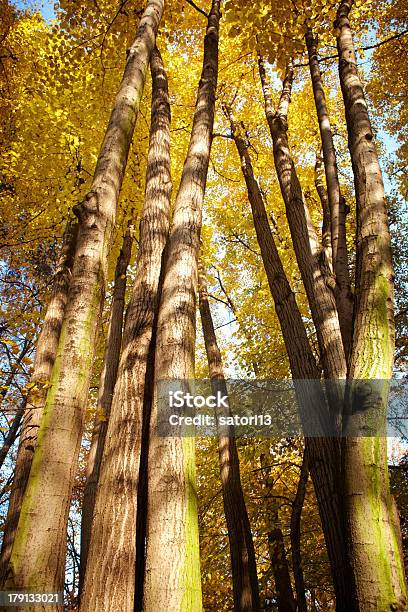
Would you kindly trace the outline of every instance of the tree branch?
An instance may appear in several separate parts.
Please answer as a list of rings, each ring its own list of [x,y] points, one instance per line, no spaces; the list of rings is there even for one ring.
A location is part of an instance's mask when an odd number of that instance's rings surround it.
[[[361,47],[356,49],[356,52],[369,50],[374,49],[394,40],[398,39],[408,34],[408,29],[389,37],[372,45]],[[338,54],[332,54],[334,55],[320,57],[318,62],[323,62],[338,59]],[[308,63],[294,64],[293,68],[306,67],[310,64]]]
[[[193,1],[194,0],[187,0],[187,3],[190,5],[200,13],[208,19],[209,15],[202,9],[196,5]]]

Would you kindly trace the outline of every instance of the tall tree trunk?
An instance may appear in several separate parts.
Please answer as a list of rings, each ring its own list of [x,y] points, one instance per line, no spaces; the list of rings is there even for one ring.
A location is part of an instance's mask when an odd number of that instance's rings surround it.
[[[268,464],[266,456],[262,453],[261,458],[261,464],[267,501],[267,523],[269,552],[277,596],[278,608],[279,612],[295,612],[297,609],[292,587],[283,534],[280,523],[278,506],[276,502],[273,498],[273,484],[270,475],[270,467]]]
[[[254,175],[251,159],[248,150],[249,144],[238,123],[234,118],[231,108],[225,107],[230,122],[232,134],[238,153],[251,207],[255,230],[270,290],[275,303],[275,308],[282,330],[292,372],[293,378],[301,378],[320,379],[320,374],[308,340],[304,324],[293,292],[287,279],[270,227],[268,217],[259,185]]]
[[[290,531],[292,559],[292,563],[295,585],[297,604],[297,612],[307,612],[306,592],[303,575],[301,552],[301,516],[306,493],[306,489],[309,473],[307,457],[306,451],[304,451],[300,474],[297,488],[292,507]]]
[[[122,354],[111,409],[97,490],[81,606],[81,612],[100,610],[108,610],[120,612],[134,612],[136,541],[137,497],[146,370],[153,329],[153,323],[159,300],[159,283],[163,254],[169,230],[171,185],[170,166],[170,110],[167,79],[159,51],[155,49],[151,55],[152,91],[152,104],[150,138],[147,169],[145,198],[140,225],[140,236],[136,270],[136,279],[126,314]]]
[[[156,382],[163,380],[186,380],[194,377],[195,324],[196,317],[197,269],[203,202],[210,155],[215,107],[215,100],[218,72],[218,48],[220,9],[220,0],[213,0],[205,37],[203,64],[190,141],[175,205],[166,258],[165,272],[158,320],[155,373]],[[156,612],[161,609],[198,611],[202,609],[201,596],[197,506],[195,486],[195,440],[191,438],[170,437],[165,438],[157,436],[157,400],[152,405],[151,437],[148,472],[148,516],[144,612]]]
[[[323,220],[322,227],[322,242],[323,248],[326,252],[326,258],[330,266],[332,266],[331,228],[331,217],[327,193],[324,181],[324,164],[322,151],[320,149],[316,154],[315,173],[315,187],[322,205]]]
[[[0,585],[4,584],[5,579],[21,508],[23,498],[26,488],[30,471],[49,382],[57,352],[62,325],[68,297],[68,293],[78,233],[78,224],[69,220],[64,234],[62,247],[53,283],[52,293],[47,307],[41,332],[37,340],[36,351],[31,379],[31,386],[24,407],[24,416],[20,436],[5,528],[3,538],[0,563]]]
[[[341,331],[345,353],[349,356],[351,348],[353,305],[351,293],[348,265],[348,258],[345,221],[346,215],[346,207],[344,198],[341,194],[338,176],[336,153],[322,79],[317,54],[317,43],[310,28],[305,36],[308,53],[310,71],[321,138],[331,222],[331,237],[333,266],[336,282],[335,295]]]
[[[344,102],[356,193],[357,227],[356,299],[352,357],[350,367],[351,405],[360,409],[375,406],[385,427],[388,396],[388,380],[392,377],[394,352],[393,285],[393,267],[382,176],[362,84],[358,73],[349,16],[353,1],[341,1],[337,14],[336,31],[339,59],[339,73]],[[398,543],[399,526],[395,522],[392,502],[389,489],[386,438],[378,437],[344,438],[343,445],[344,491],[348,540],[352,565],[357,586],[357,605],[359,610],[406,610],[407,594],[402,558]],[[361,397],[367,396],[367,388],[371,391],[362,406]],[[380,382],[375,388],[369,384],[369,380]]]
[[[86,471],[86,480],[82,507],[81,528],[80,563],[79,574],[79,594],[81,594],[85,574],[92,524],[92,519],[101,464],[107,431],[107,426],[110,413],[119,364],[122,340],[123,318],[126,289],[126,276],[131,257],[133,238],[133,227],[129,226],[124,236],[122,246],[117,260],[108,332],[106,342],[103,366],[100,378],[98,400]]]
[[[240,477],[239,459],[233,430],[229,435],[220,435],[218,441],[219,459],[224,509],[228,532],[231,562],[234,602],[234,610],[242,612],[260,610],[260,606],[255,554],[251,530]],[[200,269],[199,276],[199,305],[210,378],[215,396],[219,390],[223,397],[228,397],[227,387],[224,376],[221,353],[219,349],[208,299],[208,291],[204,273]],[[231,412],[228,408],[225,416],[230,416]]]
[[[269,551],[277,594],[278,612],[295,612],[297,608],[296,600],[295,600],[290,579],[290,575],[284,542],[283,532],[279,524],[278,516],[276,512],[276,526],[268,532],[268,537]]]
[[[116,213],[116,209],[144,84],[146,71],[164,4],[163,0],[150,0],[139,25],[136,37],[129,52],[123,77],[98,159],[91,188],[83,203],[74,208],[80,220],[77,251],[75,257],[68,300],[57,353],[40,428],[35,452],[12,551],[6,585],[8,589],[29,587],[40,591],[61,590],[63,585],[66,543],[66,530],[72,489],[81,439],[97,330],[105,290],[108,256]],[[28,610],[38,610],[39,606],[29,605]]]
[[[331,431],[330,419],[324,410],[325,404],[320,383],[316,383],[320,378],[320,372],[313,355],[299,309],[289,283],[273,238],[259,186],[254,176],[251,160],[248,151],[248,145],[234,120],[231,110],[226,109],[231,121],[231,129],[239,155],[253,215],[255,229],[277,315],[280,323],[294,381],[298,406],[304,423],[310,423],[310,409],[317,410],[316,419],[324,432]],[[344,542],[339,485],[340,481],[340,457],[338,441],[328,438],[309,437],[305,439],[306,450],[308,454],[309,466],[316,494],[338,600],[345,602],[337,609],[348,611],[349,594],[350,590],[346,552]]]
[[[327,378],[342,379],[346,377],[347,369],[333,287],[329,287],[320,267],[319,256],[321,250],[314,246],[317,242],[313,234],[301,187],[290,151],[287,133],[288,129],[287,116],[290,102],[293,77],[293,70],[291,62],[287,70],[277,111],[273,111],[263,60],[260,56],[259,61],[259,69],[264,96],[266,115],[273,143],[275,166],[285,206],[295,252],[316,330],[323,368]],[[332,403],[333,412],[341,410],[336,397]],[[340,414],[335,414],[340,429]]]
[[[148,462],[149,454],[151,410],[154,397],[155,385],[154,377],[155,359],[155,351],[157,335],[158,307],[156,311],[153,323],[153,332],[147,360],[143,405],[143,418],[142,425],[139,476],[138,482],[137,501],[136,541],[135,584],[134,612],[143,612],[144,585],[146,553],[147,515],[148,483]],[[162,266],[159,282],[159,287],[158,291],[160,296],[162,291],[164,271],[164,262],[166,258],[166,248],[163,253]]]

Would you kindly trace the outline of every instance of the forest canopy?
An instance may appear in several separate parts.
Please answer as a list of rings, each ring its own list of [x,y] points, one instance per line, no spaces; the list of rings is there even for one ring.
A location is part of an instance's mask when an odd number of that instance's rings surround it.
[[[0,426],[1,590],[3,599],[15,593],[63,593],[56,602],[2,599],[13,608],[91,612],[260,610],[365,612],[407,609],[408,467],[406,419],[408,336],[407,82],[408,8],[404,0],[253,0],[67,0],[41,5],[0,0]],[[228,398],[214,409],[216,417],[229,417],[238,409],[233,390],[244,380],[247,390],[268,380],[290,388],[300,425],[294,435],[236,432],[232,426],[211,436],[161,435],[159,425],[167,382],[190,392],[192,380],[206,379],[211,393]],[[389,415],[390,387],[396,412]],[[393,417],[392,437],[385,436]]]

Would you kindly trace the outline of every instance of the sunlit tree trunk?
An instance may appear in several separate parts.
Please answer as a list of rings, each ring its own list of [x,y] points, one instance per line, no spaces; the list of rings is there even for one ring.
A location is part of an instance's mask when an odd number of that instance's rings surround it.
[[[249,144],[245,139],[230,109],[226,109],[231,123],[231,130],[239,155],[253,215],[255,229],[269,285],[282,331],[297,395],[297,400],[304,422],[309,423],[311,407],[316,411],[317,420],[321,423],[323,432],[327,432],[328,422],[330,427],[330,419],[324,410],[325,403],[320,385],[315,382],[320,379],[321,372],[317,365],[310,346],[303,321],[292,290],[287,279],[270,227],[262,195],[254,174],[248,148]],[[344,602],[339,609],[346,612],[349,599],[350,586],[347,578],[348,572],[343,535],[340,494],[340,460],[339,445],[336,440],[328,438],[308,437],[305,441],[310,471],[316,494],[338,599]],[[312,381],[309,386],[307,379]]]
[[[186,380],[194,377],[195,326],[196,321],[197,267],[203,204],[211,148],[218,70],[218,46],[220,11],[220,0],[213,0],[205,37],[203,64],[189,146],[176,199],[166,258],[165,272],[159,314],[157,331],[155,380]],[[164,437],[157,436],[157,401],[152,406],[152,421],[148,471],[148,516],[144,612],[156,612],[161,609],[198,611],[202,610],[198,532],[197,503],[195,485],[195,442],[194,438]]]
[[[86,480],[82,506],[79,587],[79,591],[81,594],[87,560],[94,508],[101,463],[106,436],[108,423],[119,364],[122,340],[123,317],[125,301],[127,269],[131,258],[133,238],[133,226],[130,226],[126,231],[116,265],[108,332],[106,342],[103,366],[100,378],[98,399],[95,418],[86,470]]]
[[[339,57],[339,74],[344,101],[350,151],[354,176],[357,214],[356,269],[355,291],[356,295],[353,347],[350,369],[351,387],[351,405],[356,406],[363,396],[367,398],[367,380],[382,381],[381,388],[377,387],[377,392],[372,388],[364,406],[365,410],[376,401],[376,410],[381,412],[381,422],[385,424],[388,395],[388,380],[392,377],[394,353],[393,278],[391,249],[382,176],[362,84],[358,72],[349,15],[353,1],[341,1],[335,24]],[[364,611],[406,610],[407,594],[402,557],[399,545],[399,527],[396,521],[389,489],[387,459],[387,440],[383,437],[344,438],[343,446],[344,490],[348,543],[357,589],[356,607]]]
[[[333,267],[336,281],[335,294],[338,313],[344,348],[347,357],[350,353],[351,347],[353,304],[351,293],[348,265],[348,257],[346,237],[346,206],[344,198],[341,194],[338,176],[336,153],[323,84],[317,54],[317,44],[312,31],[308,30],[305,36],[309,59],[309,65],[321,138],[330,215],[331,238]]]
[[[171,185],[170,166],[170,112],[167,79],[159,51],[155,48],[151,57],[152,89],[152,104],[150,138],[147,168],[145,197],[140,226],[140,233],[135,282],[126,312],[122,351],[104,449],[94,510],[89,549],[81,606],[81,612],[100,610],[123,612],[134,612],[137,500],[146,370],[153,330],[153,325],[159,299],[159,284],[163,254],[169,230]]]
[[[320,267],[319,257],[320,253],[319,244],[309,217],[302,190],[291,155],[288,138],[288,122],[287,118],[293,79],[293,67],[290,61],[285,77],[277,111],[274,111],[267,83],[263,59],[259,57],[259,68],[264,95],[266,115],[273,143],[275,167],[284,201],[295,253],[307,295],[312,317],[315,325],[323,368],[327,378],[341,379],[346,377],[347,369],[333,287],[328,287],[327,280]]]
[[[255,230],[268,282],[282,330],[293,377],[317,379],[321,376],[310,346],[300,312],[296,302],[295,295],[288,282],[270,226],[261,191],[258,183],[254,175],[252,164],[248,149],[249,144],[239,125],[235,120],[231,109],[226,107],[226,112],[230,121],[232,134],[238,153],[251,207]]]
[[[23,498],[29,475],[35,448],[49,382],[57,351],[66,306],[78,231],[77,222],[69,221],[64,234],[62,247],[53,284],[51,296],[45,315],[41,332],[37,341],[36,351],[31,379],[31,388],[24,404],[24,415],[16,458],[15,469],[2,545],[0,567],[0,584],[4,582],[20,513]]]
[[[227,435],[220,434],[218,442],[219,460],[225,517],[227,525],[230,551],[234,601],[234,611],[255,611],[260,610],[260,606],[255,554],[251,530],[240,477],[239,459],[233,430]],[[199,305],[209,372],[215,396],[219,390],[223,397],[228,397],[227,387],[224,376],[221,353],[219,349],[208,299],[208,292],[204,272],[199,270]],[[231,412],[227,408],[225,416],[230,416]]]
[[[32,588],[40,591],[63,590],[66,543],[66,530],[72,489],[80,446],[98,323],[100,319],[107,274],[107,264],[118,200],[145,79],[146,72],[163,8],[164,0],[150,0],[139,25],[135,39],[129,51],[123,77],[98,159],[91,188],[84,201],[75,207],[79,222],[78,240],[67,305],[56,358],[54,365],[29,478],[22,506],[9,565],[6,588]],[[27,610],[38,610],[40,606],[28,605]]]

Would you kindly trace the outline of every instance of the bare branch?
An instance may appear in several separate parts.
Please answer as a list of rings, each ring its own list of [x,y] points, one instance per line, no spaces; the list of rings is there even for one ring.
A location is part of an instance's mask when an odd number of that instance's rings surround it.
[[[374,49],[394,40],[398,39],[408,34],[408,29],[389,37],[372,45],[364,46],[356,49],[356,52],[369,50]],[[324,56],[319,58],[319,62],[323,62],[338,59],[338,53],[328,56]],[[293,65],[293,68],[306,67],[310,64],[307,61],[306,63],[296,64]]]
[[[187,3],[208,19],[209,15],[202,9],[196,5],[193,1],[194,0],[187,0]]]

